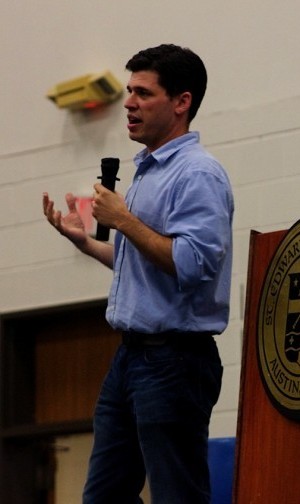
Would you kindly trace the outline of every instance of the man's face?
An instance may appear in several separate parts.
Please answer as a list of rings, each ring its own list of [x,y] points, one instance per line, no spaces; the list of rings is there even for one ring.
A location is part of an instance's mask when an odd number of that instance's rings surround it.
[[[129,94],[125,102],[124,106],[127,110],[129,137],[133,140],[144,144],[151,152],[161,146],[168,141],[182,134],[183,134],[181,120],[179,125],[179,116],[177,112],[179,97],[172,98],[167,95],[165,89],[158,84],[158,74],[153,71],[140,71],[138,72],[133,72],[127,86],[127,89]]]

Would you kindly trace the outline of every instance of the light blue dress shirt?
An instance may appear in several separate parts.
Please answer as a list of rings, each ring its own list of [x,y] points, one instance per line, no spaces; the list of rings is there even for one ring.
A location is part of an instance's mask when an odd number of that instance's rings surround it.
[[[177,274],[176,278],[165,273],[148,260],[120,233],[116,232],[115,245],[114,276],[110,292],[106,316],[108,321],[115,329],[154,333],[172,330],[179,331],[209,331],[219,335],[226,327],[228,322],[232,258],[232,222],[234,207],[232,191],[227,174],[217,160],[200,145],[198,132],[190,132],[169,142],[150,154],[145,148],[135,157],[136,171],[133,181],[126,195],[126,200],[129,210],[153,230],[173,238],[172,252]]]

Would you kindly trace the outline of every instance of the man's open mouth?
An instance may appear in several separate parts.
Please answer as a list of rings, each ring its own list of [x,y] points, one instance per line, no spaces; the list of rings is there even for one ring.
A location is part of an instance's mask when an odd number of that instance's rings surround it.
[[[131,125],[138,124],[142,122],[138,117],[130,115],[127,116],[129,125]]]

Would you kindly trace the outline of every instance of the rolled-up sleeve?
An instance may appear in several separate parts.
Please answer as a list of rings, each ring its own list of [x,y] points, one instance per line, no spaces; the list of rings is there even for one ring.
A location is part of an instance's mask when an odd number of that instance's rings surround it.
[[[172,251],[178,279],[179,288],[184,290],[196,287],[202,282],[211,281],[219,270],[221,262],[231,241],[231,210],[229,196],[226,181],[214,173],[199,170],[189,174],[190,176],[182,180],[174,201],[174,207],[168,218],[166,225],[166,232],[173,237],[173,246]]]

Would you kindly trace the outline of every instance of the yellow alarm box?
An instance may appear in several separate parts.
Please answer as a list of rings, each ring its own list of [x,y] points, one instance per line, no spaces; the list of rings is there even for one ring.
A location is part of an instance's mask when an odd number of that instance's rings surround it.
[[[97,74],[89,74],[66,81],[60,83],[50,89],[46,96],[56,104],[60,108],[68,108],[74,110],[93,108],[101,104],[109,103],[114,101],[122,94],[123,88],[121,84],[113,75],[110,71]]]

